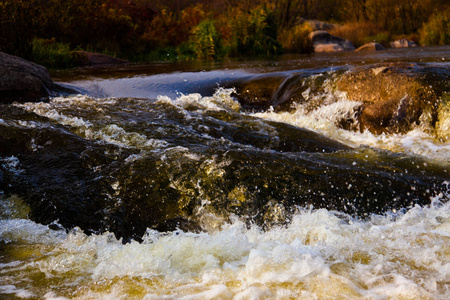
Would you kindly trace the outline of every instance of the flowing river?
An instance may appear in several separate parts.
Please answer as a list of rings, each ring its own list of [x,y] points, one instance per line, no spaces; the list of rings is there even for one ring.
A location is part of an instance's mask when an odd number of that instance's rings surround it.
[[[390,50],[373,53],[348,53],[283,57],[272,61],[226,62],[215,65],[177,64],[134,65],[55,72],[52,78],[62,85],[76,89],[80,94],[52,97],[50,101],[0,105],[0,299],[450,299],[450,73],[450,47]],[[420,114],[414,122],[405,117],[404,100],[399,101],[392,127],[362,127],[366,99],[350,99],[351,89],[344,91],[337,83],[355,67],[368,68],[371,75],[390,71],[378,63],[397,63],[434,81],[425,85],[436,95],[436,105],[420,109]],[[391,89],[400,90],[402,81],[396,81]]]

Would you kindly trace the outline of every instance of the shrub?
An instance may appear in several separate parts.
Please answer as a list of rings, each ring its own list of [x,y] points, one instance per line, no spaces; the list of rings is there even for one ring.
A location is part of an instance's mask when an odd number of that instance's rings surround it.
[[[214,60],[219,56],[221,47],[220,42],[220,37],[215,28],[213,20],[208,19],[203,21],[192,30],[192,34],[190,42],[196,55],[198,59],[205,60]]]
[[[345,38],[353,42],[356,47],[360,47],[366,43],[375,41],[380,43],[385,44],[389,41],[389,35],[387,32],[383,32],[376,24],[369,22],[351,22],[345,24],[341,26],[336,27],[330,31],[331,34],[340,37]]]
[[[277,31],[278,29],[275,16],[273,12],[264,8],[258,7],[247,13],[240,11],[238,11],[234,16],[233,24],[234,30],[232,39],[233,41],[231,46],[233,54],[237,56],[268,56],[278,54],[282,52],[282,48],[277,39]]]
[[[363,44],[370,43],[374,42],[379,43],[386,47],[388,47],[391,40],[389,33],[385,32],[381,32],[371,36],[367,36],[367,37],[363,39]]]
[[[450,7],[448,9],[442,12],[432,16],[423,26],[419,31],[420,35],[420,45],[450,45]]]
[[[55,39],[46,40],[44,39],[34,39],[32,43],[33,54],[33,58],[34,62],[53,69],[60,68],[69,68],[77,66],[78,62],[71,49],[69,44],[56,42]]]
[[[308,21],[303,23],[295,26],[289,29],[286,29],[281,32],[278,39],[285,52],[294,53],[308,53],[312,52],[312,47],[311,42],[308,36],[313,30]]]

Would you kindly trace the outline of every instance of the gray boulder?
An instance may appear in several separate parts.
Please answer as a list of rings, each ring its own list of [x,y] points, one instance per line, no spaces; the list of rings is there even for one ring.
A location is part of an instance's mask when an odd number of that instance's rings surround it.
[[[319,52],[324,49],[324,46],[319,46],[326,44],[335,44],[341,47],[327,47],[328,50],[332,50],[333,48],[337,51],[342,51],[342,49],[348,51],[348,50],[352,51],[355,50],[353,43],[349,40],[339,37],[334,36],[326,31],[320,30],[318,31],[314,31],[310,33],[309,38],[314,48],[314,52]],[[331,51],[326,51],[329,52]]]
[[[390,46],[393,48],[406,48],[417,47],[417,46],[414,41],[410,41],[406,39],[400,39],[395,41],[394,41],[390,43]]]
[[[22,102],[33,102],[40,101],[44,98],[57,93],[69,93],[73,92],[54,83],[50,77],[48,70],[44,67],[15,56],[0,52],[0,104],[11,103],[15,101]]]
[[[355,51],[376,51],[385,50],[385,47],[383,45],[373,42],[375,43],[368,43],[356,49]]]

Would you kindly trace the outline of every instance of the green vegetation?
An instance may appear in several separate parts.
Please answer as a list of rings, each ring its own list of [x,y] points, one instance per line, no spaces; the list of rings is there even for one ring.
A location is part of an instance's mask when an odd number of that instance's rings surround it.
[[[446,45],[450,44],[450,8],[446,8],[448,9],[444,11],[432,16],[426,24],[425,23],[420,32],[420,43],[424,45]]]
[[[221,55],[221,51],[220,36],[217,32],[213,21],[209,19],[206,19],[196,26],[192,31],[192,35],[190,40],[192,48],[195,53],[196,57],[201,60],[213,60],[217,58]]]
[[[65,43],[58,43],[53,39],[49,40],[39,39],[34,39],[32,42],[33,55],[33,59],[41,64],[53,69],[60,68],[69,68],[77,66],[78,62],[75,54],[71,49],[69,44]]]
[[[279,0],[69,0],[0,0],[0,50],[32,60],[50,67],[59,68],[71,67],[77,63],[72,51],[80,49],[112,54],[134,61],[217,60],[226,56],[243,57],[269,56],[287,52],[306,53],[312,51],[307,36],[311,31],[319,29],[331,30],[333,34],[350,39],[356,46],[375,41],[385,45],[396,37],[410,37],[424,45],[442,45],[450,43],[449,15],[450,5],[446,0]],[[316,20],[339,25],[334,27],[325,24],[323,29],[305,20]]]

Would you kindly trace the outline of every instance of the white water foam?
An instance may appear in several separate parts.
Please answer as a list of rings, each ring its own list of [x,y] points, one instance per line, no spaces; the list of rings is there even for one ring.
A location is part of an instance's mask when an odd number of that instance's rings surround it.
[[[218,230],[200,233],[187,233],[179,231],[166,234],[150,230],[145,234],[143,243],[132,242],[124,245],[109,234],[87,236],[77,229],[68,235],[56,233],[30,221],[7,220],[2,222],[0,239],[18,245],[16,257],[26,257],[19,269],[16,264],[2,266],[0,277],[8,276],[8,284],[47,298],[66,297],[73,299],[123,299],[127,298],[154,299],[255,299],[263,298],[280,299],[290,298],[303,299],[344,298],[351,299],[448,299],[450,295],[450,203],[442,204],[437,197],[431,207],[415,207],[403,214],[380,216],[374,216],[366,222],[342,218],[330,211],[324,210],[300,210],[287,227],[279,227],[264,231],[255,226],[248,228],[237,219]],[[33,285],[32,281],[23,282],[18,279],[39,273],[59,282],[57,290],[53,285]],[[38,251],[39,255],[23,255],[31,250]]]
[[[403,134],[390,134],[384,133],[379,135],[366,131],[362,132],[356,131],[351,131],[339,128],[338,123],[343,116],[353,116],[360,103],[346,100],[345,98],[327,105],[323,105],[312,110],[306,109],[303,105],[298,105],[294,112],[275,112],[272,110],[265,112],[251,114],[252,116],[267,120],[287,123],[295,126],[312,130],[331,138],[353,147],[367,146],[395,152],[404,152],[444,161],[450,161],[450,141],[441,141],[421,128],[417,128]]]
[[[190,109],[195,108],[198,110],[205,110],[218,111],[222,110],[239,112],[241,108],[239,103],[234,99],[230,96],[236,90],[230,89],[218,88],[212,97],[204,97],[200,94],[196,93],[190,94],[185,95],[183,94],[178,97],[174,99],[167,96],[158,96],[158,102],[170,104],[180,108],[186,109]]]

